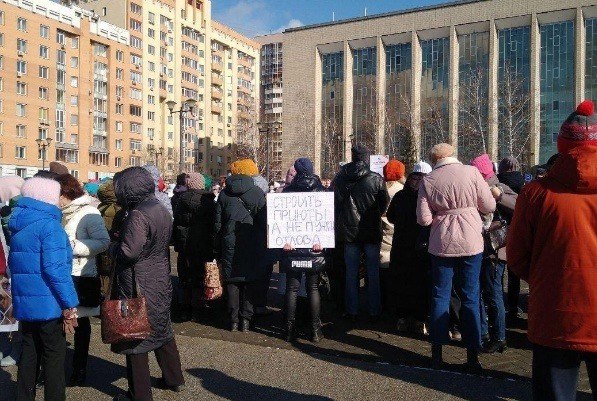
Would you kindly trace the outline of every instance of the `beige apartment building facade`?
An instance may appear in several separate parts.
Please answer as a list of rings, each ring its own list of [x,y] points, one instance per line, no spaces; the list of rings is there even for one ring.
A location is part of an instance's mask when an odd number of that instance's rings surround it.
[[[128,146],[139,138],[128,128],[142,122],[127,112],[136,103],[128,99],[129,86],[118,71],[127,69],[129,32],[98,19],[85,10],[65,7],[49,1],[31,0],[1,0],[0,8],[0,175],[17,174],[24,177],[31,176],[40,169],[44,158],[47,162],[56,160],[65,164],[74,175],[83,180],[106,177],[135,161]]]
[[[115,25],[128,29],[131,36],[131,53],[136,56],[134,62],[139,68],[143,105],[143,140],[141,152],[144,163],[156,160],[158,167],[171,177],[180,170],[181,143],[185,171],[200,171],[216,177],[226,174],[228,165],[234,154],[234,144],[239,127],[256,123],[257,115],[253,113],[258,101],[258,63],[259,45],[229,28],[211,19],[211,2],[207,0],[153,0],[149,1],[113,0],[91,0],[78,2],[79,6],[89,10]],[[195,102],[192,113],[186,105],[181,119],[178,113],[189,98]],[[175,102],[174,115],[169,112],[167,102]]]
[[[435,142],[448,141],[456,145],[460,158],[466,162],[474,155],[486,152],[496,159],[512,154],[528,166],[544,161],[556,151],[556,139],[561,123],[581,99],[597,97],[597,3],[593,0],[571,0],[564,2],[553,0],[464,0],[440,5],[291,29],[284,32],[284,85],[283,146],[284,164],[289,165],[298,156],[312,156],[322,176],[333,176],[340,162],[349,159],[351,144],[362,143],[380,153],[407,160],[425,159],[428,151]]]

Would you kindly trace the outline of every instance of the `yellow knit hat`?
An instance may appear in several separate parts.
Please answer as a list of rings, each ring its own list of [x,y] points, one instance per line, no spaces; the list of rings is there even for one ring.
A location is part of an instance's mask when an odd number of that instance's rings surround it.
[[[253,160],[249,159],[241,159],[231,163],[230,168],[231,173],[236,175],[239,174],[245,175],[253,177],[259,175],[259,171],[257,165]]]

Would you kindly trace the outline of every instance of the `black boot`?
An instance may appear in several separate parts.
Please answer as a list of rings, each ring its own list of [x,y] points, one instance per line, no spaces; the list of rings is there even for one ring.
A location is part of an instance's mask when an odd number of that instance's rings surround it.
[[[241,324],[240,328],[241,332],[245,333],[249,331],[250,329],[250,321],[247,319],[243,319],[245,318],[241,319]]]
[[[478,359],[478,350],[474,349],[467,349],[467,362],[465,366],[465,372],[471,374],[475,375],[479,375],[482,373],[483,369]]]
[[[492,354],[497,352],[502,353],[507,349],[507,346],[506,341],[491,341],[484,343],[484,344],[481,351],[484,353]]]
[[[317,343],[321,341],[324,337],[322,332],[321,325],[318,323],[313,325],[312,341],[313,343]]]
[[[295,322],[293,321],[287,321],[286,323],[286,327],[285,340],[288,342],[292,342],[296,340],[296,329]]]
[[[439,345],[433,344],[432,347],[431,368],[435,370],[439,370],[442,369],[443,365],[442,345]]]
[[[233,332],[238,332],[239,328],[239,323],[237,322],[231,322],[230,327],[230,331]]]
[[[39,389],[43,388],[45,384],[45,372],[43,368],[44,367],[40,367],[36,378],[36,388]]]
[[[86,379],[86,369],[83,369],[75,368],[72,373],[70,378],[67,384],[67,387],[82,387],[85,385]]]

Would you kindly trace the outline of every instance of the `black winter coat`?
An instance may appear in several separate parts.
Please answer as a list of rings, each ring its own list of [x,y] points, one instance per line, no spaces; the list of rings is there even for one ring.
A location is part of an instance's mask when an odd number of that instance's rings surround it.
[[[210,192],[201,190],[189,190],[181,194],[176,209],[174,217],[174,245],[176,251],[185,253],[191,260],[196,262],[198,266],[202,266],[205,262],[213,260],[214,229],[215,219],[215,211],[216,207],[214,194]]]
[[[336,241],[348,243],[367,243],[372,244],[381,243],[383,235],[381,217],[386,210],[390,199],[383,179],[379,174],[372,172],[364,162],[352,162],[342,167],[333,184],[335,199]]]
[[[116,294],[121,299],[132,297],[135,293],[134,289],[133,272],[141,293],[146,299],[150,324],[153,331],[149,338],[143,341],[112,345],[112,351],[125,354],[141,354],[154,350],[170,342],[174,336],[170,315],[170,307],[172,299],[172,288],[170,279],[169,244],[172,228],[172,221],[170,213],[154,195],[155,185],[150,173],[140,167],[130,167],[115,175],[114,179],[115,191],[118,202],[127,212],[121,233],[117,241],[111,244],[110,251],[116,261],[117,271]]]
[[[287,252],[282,250],[280,256],[280,263],[281,271],[284,272],[289,270],[294,271],[320,271],[324,270],[326,265],[325,252],[314,252],[310,249],[303,248]],[[283,193],[294,192],[325,192],[326,190],[323,186],[319,178],[315,175],[297,175],[289,185],[283,189]]]
[[[225,190],[220,193],[216,206],[215,231],[215,251],[224,273],[224,277],[227,282],[251,282],[262,275],[261,271],[266,268],[267,232],[266,198],[264,192],[255,185],[253,178],[245,175],[232,175],[227,178]]]

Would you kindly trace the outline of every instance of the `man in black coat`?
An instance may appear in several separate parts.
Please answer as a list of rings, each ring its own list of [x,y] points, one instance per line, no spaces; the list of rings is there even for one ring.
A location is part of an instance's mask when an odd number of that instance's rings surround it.
[[[215,252],[223,270],[228,300],[228,308],[232,332],[240,329],[244,332],[249,331],[249,324],[253,314],[251,286],[262,273],[261,269],[265,268],[264,261],[267,248],[267,219],[265,194],[256,186],[252,177],[245,174],[234,174],[236,172],[243,173],[242,169],[233,169],[233,175],[227,177],[225,189],[220,193],[216,206],[215,233],[216,231]]]
[[[382,177],[378,174],[371,171],[369,167],[370,153],[365,147],[358,145],[352,149],[352,162],[343,166],[334,181],[333,186],[335,195],[336,241],[345,243],[346,280],[345,303],[346,313],[354,320],[358,313],[358,301],[359,281],[358,277],[361,255],[365,254],[368,279],[368,294],[369,316],[378,317],[381,313],[381,302],[379,272],[380,266],[380,248],[383,235],[381,217],[385,212],[389,202],[389,196]]]

